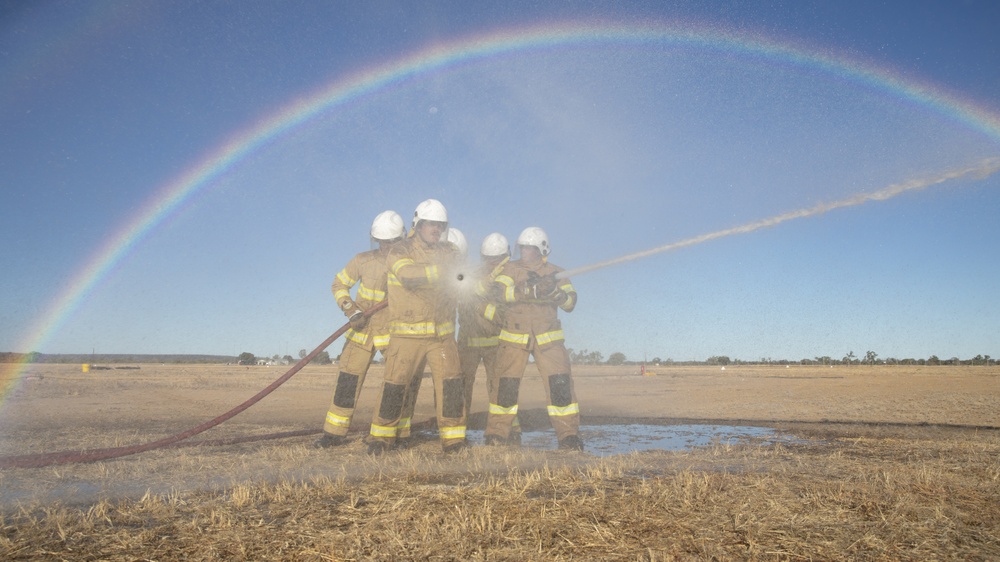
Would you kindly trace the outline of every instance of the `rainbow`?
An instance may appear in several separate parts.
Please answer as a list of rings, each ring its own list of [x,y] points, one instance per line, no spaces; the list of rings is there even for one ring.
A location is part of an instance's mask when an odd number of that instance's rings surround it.
[[[19,344],[22,351],[39,350],[75,310],[84,297],[136,246],[168,217],[181,211],[186,203],[241,160],[317,116],[365,96],[453,66],[521,52],[576,46],[625,45],[648,46],[674,46],[730,53],[817,69],[840,79],[862,85],[945,116],[1000,141],[1000,117],[984,107],[978,106],[940,87],[906,78],[893,70],[757,35],[739,34],[716,28],[676,24],[644,25],[570,22],[503,31],[454,40],[423,49],[394,61],[338,79],[312,93],[294,101],[236,134],[195,163],[192,167],[159,189],[143,208],[103,244],[41,316]],[[6,365],[0,373],[0,405],[23,371],[24,364]]]

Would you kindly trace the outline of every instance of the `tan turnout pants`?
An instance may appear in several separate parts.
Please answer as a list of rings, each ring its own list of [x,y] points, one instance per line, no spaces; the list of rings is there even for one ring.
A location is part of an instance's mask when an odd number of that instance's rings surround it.
[[[548,416],[559,440],[578,433],[580,420],[579,407],[573,386],[568,352],[562,339],[540,347],[532,336],[527,348],[501,341],[498,349],[496,362],[497,384],[491,391],[489,411],[485,435],[493,435],[505,440],[510,438],[512,427],[517,415],[520,383],[530,356],[534,357],[536,366],[543,380],[548,406]]]
[[[347,340],[342,351],[339,362],[339,369],[336,388],[327,413],[323,429],[326,433],[339,436],[346,436],[348,432],[366,375],[376,352],[375,348],[367,349],[351,340]]]
[[[386,354],[385,373],[370,431],[370,439],[384,442],[390,445],[395,441],[397,430],[414,377],[421,376],[425,365],[431,370],[434,386],[438,429],[443,447],[465,439],[466,425],[466,415],[464,403],[464,386],[461,374],[457,345],[453,336],[426,338],[417,338],[393,335]]]

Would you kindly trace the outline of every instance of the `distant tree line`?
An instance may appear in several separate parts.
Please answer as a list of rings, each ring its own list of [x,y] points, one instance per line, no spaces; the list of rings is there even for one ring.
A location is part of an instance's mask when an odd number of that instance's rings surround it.
[[[994,366],[998,360],[989,355],[981,354],[965,359],[953,357],[944,360],[933,354],[925,359],[887,357],[882,359],[875,351],[867,351],[862,358],[850,351],[839,359],[828,356],[821,356],[797,360],[777,359],[765,357],[755,360],[732,359],[724,355],[712,356],[702,361],[696,360],[678,361],[656,357],[649,360],[629,360],[623,352],[612,352],[607,359],[598,351],[568,349],[572,364],[585,365],[696,365],[723,366],[732,365],[913,365]],[[0,363],[48,363],[59,364],[88,363],[127,364],[131,363],[212,364],[237,363],[243,365],[255,365],[262,363],[273,365],[291,365],[297,361],[291,356],[276,354],[270,357],[259,357],[249,352],[243,352],[239,356],[167,354],[57,354],[0,352]],[[329,365],[335,361],[327,351],[322,351],[309,364]],[[298,352],[299,359],[305,358],[309,353],[304,348]]]
[[[880,358],[875,351],[867,351],[863,357],[857,357],[852,350],[839,359],[825,356],[797,360],[777,359],[766,357],[755,360],[745,360],[732,358],[724,355],[712,356],[703,361],[695,360],[676,361],[670,358],[664,359],[657,357],[647,360],[629,360],[622,352],[614,352],[605,361],[602,353],[585,349],[580,351],[569,349],[570,359],[573,364],[588,365],[637,365],[641,364],[656,365],[703,365],[716,366],[739,365],[919,365],[939,366],[938,365],[992,366],[997,364],[997,360],[988,355],[981,354],[969,359],[961,359],[957,357],[942,359],[935,355],[925,359],[905,358]]]
[[[9,352],[0,352],[0,363],[9,363],[68,364],[81,363],[94,364],[98,363],[113,364],[156,363],[185,364],[222,364],[235,362],[237,357],[220,355],[178,354],[47,354],[36,352],[23,353]]]

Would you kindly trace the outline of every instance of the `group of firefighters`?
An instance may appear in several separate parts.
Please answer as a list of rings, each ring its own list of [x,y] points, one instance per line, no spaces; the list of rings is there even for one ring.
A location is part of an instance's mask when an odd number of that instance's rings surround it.
[[[372,250],[358,254],[339,272],[331,287],[337,304],[351,322],[340,358],[336,387],[317,446],[323,448],[344,444],[364,381],[377,350],[385,359],[383,382],[377,399],[367,443],[369,454],[380,455],[409,439],[416,398],[425,367],[432,373],[438,430],[444,453],[459,452],[467,447],[466,422],[471,406],[473,385],[480,361],[486,369],[489,404],[484,440],[487,445],[520,445],[520,430],[517,419],[520,382],[531,355],[547,389],[548,412],[560,449],[583,450],[583,443],[579,436],[579,406],[574,391],[569,359],[557,310],[573,311],[578,297],[569,279],[558,276],[563,270],[547,261],[550,250],[547,234],[539,227],[524,228],[517,239],[519,258],[512,261],[509,243],[501,233],[488,234],[480,246],[481,263],[472,271],[466,271],[467,240],[459,230],[449,227],[447,211],[439,201],[430,198],[417,205],[409,234],[399,214],[387,210],[376,216],[371,226]]]

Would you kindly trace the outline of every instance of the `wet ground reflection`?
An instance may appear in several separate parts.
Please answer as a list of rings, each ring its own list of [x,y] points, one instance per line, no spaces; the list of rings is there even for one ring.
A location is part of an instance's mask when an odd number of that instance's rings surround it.
[[[670,425],[629,424],[583,425],[580,432],[587,453],[599,456],[607,456],[627,453],[635,451],[662,450],[674,451],[720,443],[745,444],[751,441],[765,445],[781,442],[794,442],[798,439],[768,427],[698,424]],[[557,446],[555,435],[552,430],[523,432],[522,447],[543,450],[554,450]],[[483,430],[471,430],[466,433],[469,440],[473,445],[483,445]]]

